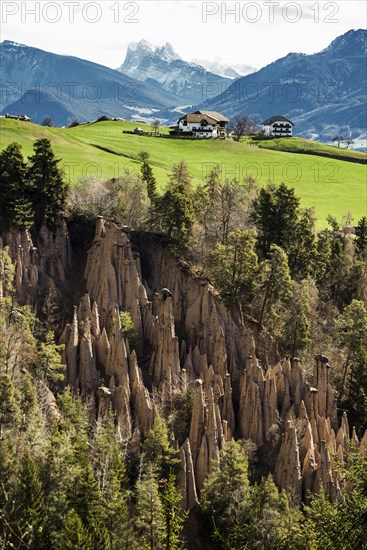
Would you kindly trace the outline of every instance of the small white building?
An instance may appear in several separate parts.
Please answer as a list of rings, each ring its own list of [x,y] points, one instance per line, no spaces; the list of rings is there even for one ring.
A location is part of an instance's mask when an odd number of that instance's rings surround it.
[[[210,138],[225,137],[227,133],[226,126],[228,122],[227,118],[219,113],[211,111],[200,111],[202,110],[182,116],[178,121],[178,125],[176,128],[176,133],[191,135],[197,137]]]
[[[262,124],[262,130],[265,135],[269,137],[292,137],[292,133],[294,124],[289,120],[282,116],[277,115],[265,120]]]

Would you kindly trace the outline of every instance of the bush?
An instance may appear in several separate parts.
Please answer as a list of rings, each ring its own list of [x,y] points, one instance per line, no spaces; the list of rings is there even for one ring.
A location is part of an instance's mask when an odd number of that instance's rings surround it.
[[[134,323],[129,312],[125,311],[120,312],[120,317],[121,329],[123,333],[124,338],[128,339],[129,345],[131,350],[136,348],[138,342],[137,335]]]

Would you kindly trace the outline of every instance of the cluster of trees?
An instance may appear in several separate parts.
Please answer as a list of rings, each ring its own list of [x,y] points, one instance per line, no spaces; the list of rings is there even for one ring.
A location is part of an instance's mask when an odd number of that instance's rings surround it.
[[[22,229],[29,228],[35,223],[38,227],[44,223],[52,226],[66,205],[68,188],[59,165],[60,160],[56,158],[52,150],[50,141],[46,139],[39,139],[34,144],[34,154],[28,159],[28,163],[24,162],[20,144],[12,143],[0,153],[0,217],[2,221],[3,229],[10,224]]]
[[[337,143],[337,145],[339,148],[342,143],[346,145],[346,148],[349,148],[350,145],[354,144],[354,141],[352,137],[352,133],[347,136],[345,136],[341,134],[337,134],[332,138],[332,142],[335,143]]]
[[[69,197],[69,208],[72,214],[92,218],[97,215],[101,215],[137,229],[164,231],[168,237],[176,241],[181,249],[187,247],[192,234],[192,228],[194,220],[193,212],[191,179],[185,162],[173,166],[169,181],[163,194],[158,193],[157,184],[152,168],[149,162],[149,153],[142,151],[138,156],[141,165],[140,176],[127,173],[116,180],[106,183],[90,178],[85,178],[79,181],[78,185],[71,189]]]
[[[238,550],[262,548],[272,550],[315,550],[319,549],[352,550],[366,548],[367,526],[365,521],[367,488],[367,461],[359,451],[353,449],[350,455],[348,469],[343,472],[345,479],[354,488],[346,494],[344,503],[333,502],[322,492],[318,495],[309,495],[310,502],[301,509],[292,496],[284,491],[279,492],[270,476],[255,484],[249,482],[249,461],[241,443],[231,440],[221,452],[220,467],[214,468],[212,473],[207,476],[202,495],[202,506],[203,526],[207,528],[205,535],[212,539],[212,548],[224,550]]]

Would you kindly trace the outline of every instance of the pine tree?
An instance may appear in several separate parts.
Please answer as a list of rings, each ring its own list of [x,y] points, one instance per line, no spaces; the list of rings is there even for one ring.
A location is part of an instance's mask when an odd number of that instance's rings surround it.
[[[185,545],[182,539],[182,530],[184,521],[187,514],[183,513],[179,504],[182,497],[177,490],[175,484],[175,476],[172,471],[165,482],[163,491],[160,497],[162,505],[162,518],[164,528],[162,538],[162,547],[166,550],[180,550],[185,548]]]
[[[14,509],[16,505],[17,494],[17,490],[19,475],[19,463],[14,444],[10,437],[0,437],[0,477],[1,481],[0,490],[0,548],[3,549],[11,548],[12,541],[17,540],[20,533],[20,526],[18,524],[18,519],[14,513]]]
[[[179,245],[186,246],[191,235],[194,218],[193,215],[193,208],[191,194],[191,179],[185,163],[181,163],[173,167],[168,186],[164,194],[160,199],[157,205],[157,213],[163,229],[166,231],[168,236],[174,238]]]
[[[155,550],[158,546],[161,539],[163,530],[162,513],[162,505],[159,497],[158,484],[157,478],[152,465],[148,465],[144,472],[138,480],[136,486],[136,504],[135,521],[137,534],[140,544],[140,548],[149,550]]]
[[[98,420],[92,444],[94,448],[94,452],[92,456],[93,466],[101,495],[102,503],[105,510],[105,516],[104,525],[107,528],[111,538],[111,547],[115,550],[129,550],[132,546],[133,535],[128,506],[128,493],[126,469],[123,454],[116,433],[114,423],[114,416],[110,410],[106,420]]]
[[[18,414],[18,406],[15,397],[13,384],[9,376],[5,373],[1,373],[0,376],[0,438],[2,437],[2,433],[4,429],[14,424]]]
[[[315,224],[312,210],[305,210],[299,217],[292,232],[294,236],[289,249],[287,249],[289,265],[292,275],[300,278],[312,275],[315,265],[315,257],[317,253],[315,233]]]
[[[253,207],[252,218],[255,223],[259,233],[258,242],[261,253],[264,258],[268,258],[270,254],[270,248],[273,243],[287,251],[297,247],[294,241],[300,235],[295,231],[299,217],[299,205],[300,201],[295,194],[294,189],[288,187],[283,183],[277,187],[272,184],[260,190],[258,196],[253,202]]]
[[[250,505],[247,510],[243,522],[246,534],[246,541],[249,548],[266,548],[280,550],[316,550],[313,529],[304,529],[305,518],[297,505],[292,503],[292,496],[284,491],[279,491],[270,475],[251,488]]]
[[[218,191],[221,185],[221,170],[220,165],[215,165],[210,171],[206,179],[206,184],[205,182],[204,188],[208,195],[210,204],[214,206],[218,193]]]
[[[281,340],[282,349],[293,357],[300,351],[305,349],[310,341],[310,324],[309,315],[310,311],[308,285],[307,280],[298,283],[293,281],[292,295],[284,318],[282,335]]]
[[[357,356],[351,361],[349,373],[345,385],[344,397],[343,397],[340,402],[342,408],[347,411],[349,421],[356,429],[358,435],[362,437],[367,427],[367,350],[360,350]]]
[[[33,223],[34,215],[32,209],[32,205],[28,193],[28,188],[26,178],[26,168],[21,151],[21,146],[16,143],[12,143],[0,153],[0,218],[4,220],[5,226],[11,223],[22,229],[29,228]]]
[[[210,255],[208,263],[208,268],[211,280],[217,285],[225,302],[229,305],[236,305],[249,304],[253,298],[255,287],[255,280],[258,268],[258,259],[255,250],[256,239],[253,231],[237,231],[229,234],[228,241],[226,245],[218,243]]]
[[[47,527],[47,510],[44,495],[37,468],[35,463],[29,452],[26,452],[22,460],[20,475],[18,502],[20,503],[19,518],[30,530],[29,550],[41,550],[49,548],[49,536]]]
[[[38,359],[37,373],[40,377],[49,382],[52,386],[56,386],[58,382],[64,379],[65,366],[62,362],[61,353],[65,346],[55,344],[54,339],[54,334],[50,331],[48,331],[45,338],[45,342],[41,342],[39,346]]]
[[[358,254],[363,258],[367,259],[367,219],[364,215],[359,221],[355,231],[356,237],[356,249]]]
[[[38,406],[37,395],[36,389],[34,383],[33,385],[31,374],[27,373],[21,378],[19,388],[20,392],[20,397],[19,401],[21,412],[25,421],[29,420],[30,417]]]
[[[152,169],[149,163],[145,161],[141,167],[141,176],[143,181],[146,185],[147,189],[147,193],[152,205],[154,205],[157,198],[157,186],[155,177],[154,177]]]
[[[275,309],[289,300],[291,293],[291,280],[287,257],[284,251],[278,246],[273,244],[270,248],[270,259],[264,261],[261,266],[263,270],[263,298],[258,321],[261,328],[264,321],[269,320],[271,316],[275,317],[279,316]]]
[[[90,550],[92,547],[92,540],[90,535],[84,526],[80,518],[74,509],[71,509],[65,517],[61,531],[56,538],[54,546],[55,550]]]
[[[353,300],[344,310],[336,322],[336,326],[338,330],[338,336],[340,345],[346,349],[347,355],[343,371],[340,393],[340,398],[343,397],[345,385],[350,365],[354,362],[358,362],[367,351],[367,309],[362,301]]]
[[[157,196],[157,186],[155,177],[154,177],[152,169],[149,163],[149,157],[150,157],[149,153],[145,151],[141,151],[138,155],[139,159],[142,163],[141,168],[141,177],[142,181],[146,184],[148,196],[151,202],[152,207],[154,207]]]
[[[219,532],[224,541],[235,526],[240,524],[249,504],[250,488],[248,473],[248,458],[240,443],[231,439],[220,453],[220,465],[215,467],[211,473],[206,477],[201,496],[201,500],[202,508],[207,520],[210,529],[213,535],[217,538]]]
[[[154,420],[154,423],[152,427],[149,431],[143,445],[143,462],[152,466],[160,476],[164,476],[168,474],[170,470],[178,461],[176,453],[169,440],[169,435],[166,423],[161,417],[157,415]]]
[[[101,518],[101,495],[91,466],[86,457],[81,458],[82,472],[73,487],[72,492],[69,496],[69,503],[77,513],[85,527],[89,529],[96,525]]]
[[[66,205],[68,187],[63,178],[62,172],[58,165],[61,160],[56,158],[52,150],[50,141],[47,139],[39,139],[34,144],[34,155],[29,158],[30,164],[27,173],[27,178],[31,185],[36,214],[36,221],[38,226],[45,222],[50,226],[54,225],[57,217]]]
[[[362,452],[352,446],[348,456],[348,465],[342,469],[342,474],[351,489],[345,492],[345,499],[343,503],[333,501],[322,491],[317,495],[312,495],[311,504],[306,510],[309,521],[307,527],[307,531],[315,530],[318,549],[337,550],[367,550],[367,524],[366,520],[367,506],[367,458]]]

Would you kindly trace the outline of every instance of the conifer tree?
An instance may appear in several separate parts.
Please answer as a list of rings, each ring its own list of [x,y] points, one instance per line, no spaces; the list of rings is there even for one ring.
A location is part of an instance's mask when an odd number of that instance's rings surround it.
[[[364,215],[359,221],[355,231],[356,237],[356,248],[357,252],[362,258],[367,259],[367,219]]]
[[[315,224],[312,210],[304,210],[299,216],[295,224],[295,227],[291,230],[294,237],[291,241],[287,250],[289,266],[292,276],[296,276],[299,278],[306,277],[313,274],[313,272],[315,265],[315,258],[317,253],[315,233]]]
[[[21,146],[17,143],[12,143],[0,153],[0,218],[7,224],[11,223],[22,229],[29,228],[33,223],[34,215],[32,209],[32,205],[28,193],[28,188],[26,178],[26,168],[21,151]]]
[[[43,379],[48,381],[53,387],[60,381],[64,379],[64,374],[65,366],[62,362],[61,353],[65,346],[55,344],[54,335],[51,331],[48,331],[45,338],[45,342],[41,342],[39,346],[37,374]]]
[[[315,550],[313,529],[305,529],[305,518],[297,505],[292,503],[292,496],[284,491],[279,491],[270,475],[251,488],[250,504],[246,512],[242,526],[246,534],[246,541],[249,548],[266,548],[280,550]]]
[[[169,433],[164,419],[157,415],[154,420],[153,426],[149,431],[143,445],[143,462],[146,464],[150,464],[160,476],[164,476],[168,474],[170,470],[178,461],[175,450],[173,448],[169,440]]]
[[[14,423],[18,414],[18,406],[15,397],[13,384],[9,376],[5,373],[1,373],[0,376],[0,438],[2,437],[2,433],[4,429],[8,427]]]
[[[273,244],[270,248],[270,259],[262,262],[263,278],[263,298],[258,321],[261,328],[264,321],[270,320],[270,316],[276,317],[278,315],[275,310],[275,307],[283,304],[290,299],[291,291],[291,280],[287,257],[284,251],[278,246]]]
[[[114,417],[110,409],[106,419],[102,420],[98,420],[93,441],[94,452],[92,458],[93,465],[102,500],[102,504],[105,510],[105,516],[104,525],[107,528],[111,538],[111,548],[115,550],[129,550],[132,546],[133,535],[128,506],[128,494],[126,468],[120,444],[119,444],[114,425]]]
[[[338,319],[336,323],[340,345],[345,348],[347,354],[344,366],[341,386],[340,397],[343,397],[345,383],[350,365],[353,361],[357,361],[363,354],[367,352],[367,310],[363,302],[358,300],[353,300],[344,310]]]
[[[35,386],[32,382],[31,375],[28,373],[21,377],[19,388],[20,391],[19,400],[20,407],[23,418],[23,423],[27,422],[34,413],[38,406],[37,394]]]
[[[92,540],[90,535],[84,526],[80,518],[73,508],[71,509],[65,517],[61,531],[56,538],[54,546],[56,550],[90,550],[92,546]]]
[[[186,547],[182,539],[182,530],[184,521],[187,514],[184,514],[180,508],[180,504],[181,496],[177,490],[175,484],[175,476],[172,471],[165,482],[163,491],[160,496],[162,507],[163,532],[162,539],[162,547],[166,550],[180,550]]]
[[[166,190],[157,207],[158,215],[163,229],[169,237],[173,237],[180,245],[186,246],[191,235],[194,218],[193,213],[193,207],[191,195],[191,179],[186,164],[183,162],[173,166],[169,182]]]
[[[37,468],[34,460],[28,450],[22,460],[20,475],[20,479],[18,501],[20,503],[19,518],[25,526],[29,527],[29,550],[45,550],[49,548],[49,535],[47,527],[47,510],[44,495]]]
[[[141,169],[141,175],[142,181],[146,184],[147,192],[149,198],[153,207],[157,198],[157,187],[156,180],[154,176],[153,171],[148,161],[149,157],[149,153],[145,152],[141,152],[139,156],[142,162]]]
[[[99,489],[91,466],[86,456],[85,458],[81,458],[82,469],[81,474],[76,481],[69,497],[69,502],[76,512],[82,521],[84,526],[88,528],[92,528],[98,522],[101,517],[101,498]]]
[[[270,184],[265,188],[260,189],[258,197],[253,202],[253,207],[252,218],[258,229],[258,238],[259,248],[263,257],[268,258],[270,254],[270,248],[273,243],[287,251],[294,247],[294,240],[298,236],[295,230],[298,221],[300,200],[295,194],[294,189],[288,187],[283,183],[278,186]]]
[[[9,547],[13,535],[11,526],[12,518],[11,518],[14,499],[16,493],[15,489],[17,481],[18,468],[17,459],[15,455],[13,443],[10,438],[0,437],[0,477],[2,481],[0,488],[0,547],[1,549]]]
[[[340,387],[339,398],[343,407],[348,411],[348,415],[353,423],[362,435],[367,426],[367,310],[363,302],[358,300],[352,300],[339,317],[336,322],[336,327],[338,331],[338,340],[340,345],[345,349],[346,355]]]
[[[310,340],[310,323],[309,316],[310,308],[309,301],[308,282],[306,280],[299,283],[293,281],[292,290],[292,296],[289,302],[283,323],[284,327],[282,333],[281,341],[282,349],[293,357],[300,351],[305,349]]]
[[[39,139],[34,144],[34,155],[29,158],[30,165],[26,174],[31,186],[36,214],[36,222],[38,226],[45,222],[50,226],[54,225],[58,214],[65,208],[66,204],[68,187],[63,177],[62,172],[59,166],[60,159],[56,158],[52,150],[50,141],[47,139]]]
[[[219,287],[222,297],[228,305],[240,305],[250,303],[253,297],[255,286],[255,281],[258,268],[258,259],[255,250],[256,239],[253,231],[237,231],[229,234],[228,241],[226,245],[218,243],[209,256],[209,273],[212,281]]]
[[[157,478],[153,467],[150,463],[138,480],[136,486],[136,501],[135,522],[138,538],[140,543],[139,547],[145,550],[155,550],[161,541],[163,529],[162,514],[162,505],[159,497],[158,484]]]
[[[211,530],[216,526],[214,530],[218,529],[225,539],[233,527],[241,522],[249,501],[250,488],[248,474],[248,458],[240,444],[232,439],[226,445],[220,452],[220,465],[216,465],[212,472],[206,477],[201,496],[201,504]]]
[[[219,164],[214,166],[213,166],[208,175],[206,179],[206,184],[205,182],[204,188],[208,195],[210,204],[213,206],[216,200],[221,183],[221,169]]]

